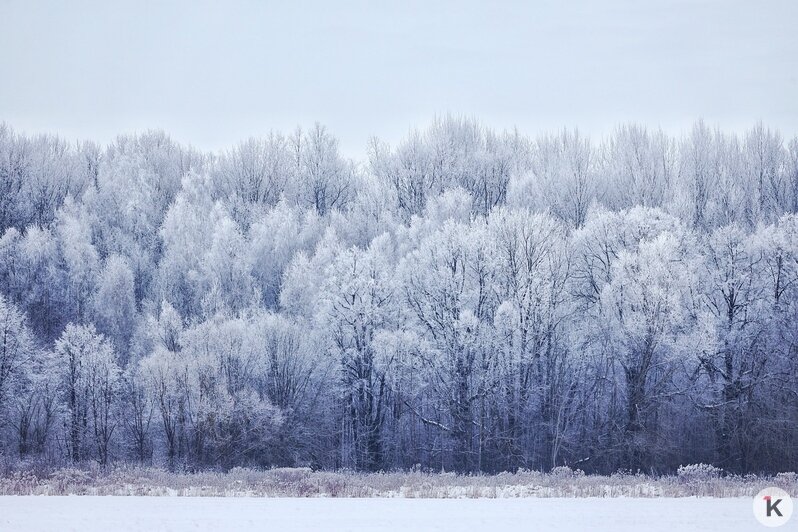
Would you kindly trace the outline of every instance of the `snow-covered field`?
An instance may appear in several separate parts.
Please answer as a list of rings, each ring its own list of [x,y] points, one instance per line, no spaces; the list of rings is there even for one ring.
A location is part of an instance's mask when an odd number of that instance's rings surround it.
[[[639,531],[658,532],[699,531],[720,531],[729,532],[757,530],[760,526],[753,517],[750,498],[669,498],[647,499],[616,498],[480,499],[388,499],[149,497],[94,497],[0,496],[0,530],[17,532],[54,531],[102,532],[109,531],[259,531],[377,531],[401,530],[424,531],[500,531],[509,530],[572,531],[592,530],[612,532]]]

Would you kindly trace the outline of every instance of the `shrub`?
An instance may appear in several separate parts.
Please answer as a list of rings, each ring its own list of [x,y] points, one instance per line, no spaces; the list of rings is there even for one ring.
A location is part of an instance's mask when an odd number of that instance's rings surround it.
[[[677,471],[677,477],[684,482],[697,482],[715,479],[719,478],[722,474],[723,470],[709,464],[698,463],[700,464],[681,465]]]
[[[63,468],[54,471],[50,477],[50,483],[55,490],[55,494],[75,493],[75,488],[82,488],[90,484],[92,479],[92,474],[88,471],[75,468]]]
[[[30,494],[34,493],[39,484],[39,480],[33,472],[27,471],[16,471],[4,478],[0,478],[0,494],[6,495],[9,494]]]
[[[558,466],[551,469],[550,475],[557,478],[574,478],[583,477],[585,474],[583,470],[577,469],[572,469],[568,466]]]

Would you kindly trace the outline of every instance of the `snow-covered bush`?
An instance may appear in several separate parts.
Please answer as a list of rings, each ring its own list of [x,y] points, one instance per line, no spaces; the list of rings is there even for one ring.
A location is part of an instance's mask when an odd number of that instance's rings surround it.
[[[707,464],[699,463],[680,466],[677,471],[677,477],[684,482],[698,482],[715,479],[719,478],[723,473],[723,469]]]
[[[556,478],[576,478],[583,477],[585,474],[583,470],[577,469],[573,469],[568,466],[558,466],[551,469],[550,475]]]
[[[39,480],[33,472],[27,471],[17,471],[4,478],[0,478],[0,495],[24,493],[29,493],[34,492],[36,488],[39,484]]]
[[[64,494],[75,493],[79,487],[82,492],[82,487],[91,483],[92,479],[92,473],[85,470],[74,468],[62,468],[53,472],[49,480],[54,489],[56,494]]]

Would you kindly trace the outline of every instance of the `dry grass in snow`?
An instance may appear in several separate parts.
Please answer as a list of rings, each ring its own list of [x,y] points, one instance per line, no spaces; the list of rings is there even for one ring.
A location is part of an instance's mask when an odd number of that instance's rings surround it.
[[[372,473],[313,471],[306,468],[279,468],[267,470],[236,468],[226,473],[216,472],[176,473],[154,468],[127,466],[108,468],[62,468],[50,472],[14,471],[0,477],[0,495],[98,495],[303,497],[395,497],[418,498],[504,498],[527,497],[751,497],[764,487],[776,485],[792,493],[798,492],[798,479],[795,473],[784,473],[774,476],[742,476],[725,475],[719,470],[702,465],[683,467],[677,475],[656,477],[618,473],[608,476],[588,475],[563,467],[548,473],[522,470],[515,473],[502,473],[494,475],[460,475],[451,473],[407,472]]]

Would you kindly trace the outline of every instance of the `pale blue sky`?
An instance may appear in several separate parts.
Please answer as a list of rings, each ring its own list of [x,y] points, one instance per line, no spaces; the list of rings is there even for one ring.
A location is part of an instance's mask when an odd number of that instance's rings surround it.
[[[0,0],[0,119],[25,132],[56,132],[71,138],[91,138],[105,143],[119,133],[161,127],[177,139],[204,149],[217,149],[272,129],[291,130],[298,124],[325,123],[340,139],[344,152],[357,157],[372,135],[396,142],[413,126],[423,126],[435,115],[449,112],[474,116],[495,127],[517,127],[529,133],[576,125],[589,133],[601,135],[619,122],[632,120],[678,132],[699,117],[727,129],[743,129],[760,119],[790,135],[798,133],[798,0],[464,2],[460,1],[344,2],[202,2],[62,1]]]

